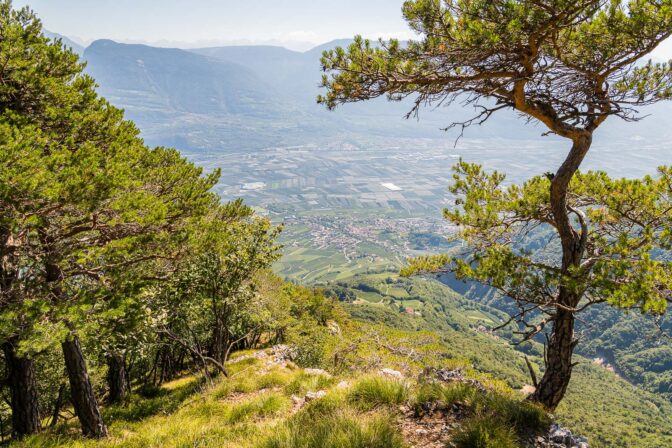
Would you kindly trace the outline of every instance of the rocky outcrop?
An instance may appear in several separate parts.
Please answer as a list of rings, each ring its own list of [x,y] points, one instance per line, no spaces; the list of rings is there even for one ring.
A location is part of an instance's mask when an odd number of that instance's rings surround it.
[[[535,439],[534,448],[590,448],[586,438],[573,434],[569,429],[565,428],[558,424],[552,424],[546,436],[539,436]]]

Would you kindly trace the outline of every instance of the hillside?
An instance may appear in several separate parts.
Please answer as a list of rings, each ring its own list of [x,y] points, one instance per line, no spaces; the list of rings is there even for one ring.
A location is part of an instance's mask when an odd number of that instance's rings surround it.
[[[279,96],[252,72],[239,64],[215,60],[178,49],[161,49],[138,45],[119,44],[108,40],[100,40],[92,43],[85,51],[84,58],[88,61],[89,72],[101,86],[100,93],[113,102],[123,100],[130,114],[147,113],[191,113],[221,115],[231,114],[246,115],[270,115],[279,113]]]
[[[106,442],[71,439],[69,427],[59,428],[57,438],[35,437],[11,446],[60,446],[171,447],[194,446],[249,448],[293,447],[318,448],[400,448],[408,446],[439,447],[450,440],[458,447],[467,447],[481,436],[489,437],[494,446],[505,448],[546,436],[547,416],[535,406],[517,401],[516,395],[495,382],[469,378],[454,370],[455,378],[439,380],[441,374],[447,375],[449,371],[438,372],[434,380],[428,376],[422,382],[402,377],[400,372],[389,369],[363,376],[333,375],[323,370],[298,368],[278,346],[275,350],[241,353],[228,362],[230,378],[205,385],[195,377],[185,377],[165,384],[150,396],[138,396],[127,406],[106,409],[106,415],[113,422],[111,438]],[[518,433],[509,429],[510,425],[517,425]]]
[[[530,382],[524,359],[525,353],[538,368],[543,365],[543,347],[536,343],[513,347],[505,334],[498,336],[486,330],[506,316],[499,310],[462,297],[436,281],[420,279],[398,279],[388,273],[370,276],[363,276],[342,282],[335,291],[346,292],[356,301],[347,308],[356,318],[372,322],[383,322],[387,325],[409,331],[430,331],[437,332],[451,357],[470,360],[476,370],[505,382],[516,391]],[[591,446],[610,446],[657,447],[672,442],[671,422],[672,404],[654,393],[647,392],[621,378],[612,371],[585,358],[578,357],[579,366],[576,370],[566,399],[557,411],[558,420],[590,438]],[[400,307],[416,309],[420,316],[399,312]]]
[[[332,334],[318,343],[320,356],[307,358],[306,353],[316,353],[304,345],[235,353],[226,365],[230,376],[209,382],[197,375],[166,382],[158,388],[137,388],[124,405],[104,407],[103,414],[110,423],[111,439],[105,442],[83,440],[78,436],[76,421],[69,420],[45,434],[11,445],[15,447],[68,447],[72,446],[123,447],[170,447],[195,446],[248,448],[410,447],[441,447],[450,440],[458,447],[472,447],[477,434],[487,433],[492,439],[490,447],[526,447],[538,437],[546,437],[550,418],[536,408],[519,401],[523,396],[518,390],[528,380],[522,354],[512,349],[506,342],[477,330],[460,328],[476,315],[461,309],[469,305],[453,295],[443,303],[447,326],[437,334],[429,330],[432,319],[400,315],[380,306],[354,305],[351,311],[357,319],[340,318],[338,324],[331,322]],[[608,371],[586,362],[579,367],[567,399],[556,415],[558,421],[588,438],[591,447],[631,446],[656,448],[672,442],[672,407],[624,382]],[[446,292],[439,287],[419,284],[415,287],[433,289],[437,294]],[[387,313],[394,328],[381,324]],[[444,372],[421,373],[432,366]]]
[[[672,399],[672,355],[668,335],[672,326],[669,318],[654,319],[635,311],[624,313],[606,304],[601,304],[587,311],[577,326],[583,337],[577,347],[577,353],[604,364],[632,383],[669,400]],[[511,300],[502,297],[492,290],[475,283],[456,280],[453,275],[444,275],[439,279],[453,290],[475,302],[505,313],[514,312]],[[543,343],[543,339],[538,337],[538,341]]]

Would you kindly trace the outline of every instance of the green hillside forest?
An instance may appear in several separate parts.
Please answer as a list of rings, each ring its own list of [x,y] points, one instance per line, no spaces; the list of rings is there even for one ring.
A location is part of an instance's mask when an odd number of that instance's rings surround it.
[[[665,314],[672,297],[672,168],[664,165],[644,176],[615,176],[611,170],[586,169],[585,161],[601,142],[623,144],[619,122],[638,123],[649,105],[667,111],[672,94],[672,63],[649,59],[650,52],[672,35],[672,0],[408,0],[399,5],[415,39],[370,41],[359,36],[301,53],[269,46],[201,48],[189,51],[97,40],[87,47],[44,29],[35,11],[0,0],[0,445],[11,447],[415,448],[672,447],[672,327]],[[295,144],[308,134],[341,141],[329,150],[356,151],[354,142],[413,137],[425,130],[397,128],[395,114],[435,110],[428,122],[436,125],[439,106],[451,106],[440,122],[460,135],[493,118],[497,135],[531,122],[525,136],[551,135],[562,157],[544,172],[520,178],[456,155],[444,186],[449,202],[429,193],[401,205],[394,182],[381,182],[396,212],[354,207],[343,198],[344,214],[320,208],[316,193],[301,192],[302,204],[253,204],[226,195],[230,166],[202,164],[216,145],[241,144],[237,157],[255,161],[269,141]],[[280,189],[275,171],[292,170],[294,162],[280,161],[263,182],[245,183],[242,190]],[[439,225],[413,207],[429,197]],[[368,104],[357,112],[331,112],[350,103]],[[185,150],[147,145],[164,138]],[[322,86],[318,98],[304,87],[310,83]],[[515,150],[499,156],[516,165]],[[373,133],[366,130],[375,120],[384,121]]]

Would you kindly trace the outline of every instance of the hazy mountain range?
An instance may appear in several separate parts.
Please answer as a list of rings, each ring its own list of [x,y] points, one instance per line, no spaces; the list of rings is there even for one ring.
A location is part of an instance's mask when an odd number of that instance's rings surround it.
[[[316,104],[315,99],[320,92],[320,56],[324,50],[349,44],[350,40],[338,40],[324,44],[303,53],[273,46],[231,46],[188,50],[159,48],[136,44],[122,44],[109,40],[99,40],[84,48],[66,37],[48,32],[49,37],[58,37],[87,61],[87,71],[98,81],[100,93],[114,104],[125,109],[129,117],[138,123],[148,143],[170,145],[191,151],[250,150],[272,146],[303,144],[307,141],[319,143],[323,139],[357,139],[357,135],[394,137],[455,138],[456,132],[447,137],[442,129],[453,121],[464,121],[474,112],[457,106],[423,111],[419,119],[404,120],[404,116],[410,107],[408,103],[390,103],[383,99],[361,104],[346,105],[333,113]],[[653,115],[636,124],[627,124],[614,120],[607,124],[599,137],[603,141],[628,139],[666,141],[672,139],[672,103],[647,108],[642,112]],[[468,130],[465,137],[478,138],[497,137],[511,139],[538,138],[544,130],[540,126],[524,125],[513,113],[499,113],[484,126]]]

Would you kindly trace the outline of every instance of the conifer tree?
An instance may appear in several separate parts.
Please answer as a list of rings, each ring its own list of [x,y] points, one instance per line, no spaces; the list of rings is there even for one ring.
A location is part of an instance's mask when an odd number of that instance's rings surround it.
[[[359,37],[347,49],[339,48],[324,53],[322,61],[327,92],[317,100],[329,107],[385,96],[392,100],[413,99],[412,115],[425,105],[465,102],[477,109],[474,118],[450,126],[461,128],[484,123],[494,114],[508,110],[546,127],[548,132],[566,139],[572,145],[564,162],[551,174],[533,179],[521,187],[502,189],[503,175],[485,173],[480,167],[462,163],[458,166],[453,191],[460,195],[457,211],[446,211],[446,217],[465,227],[463,236],[475,251],[468,263],[444,257],[414,262],[414,271],[447,269],[498,288],[521,306],[520,319],[538,311],[544,318],[528,327],[528,338],[550,325],[545,371],[532,398],[553,410],[563,399],[574,365],[571,357],[577,342],[574,331],[576,314],[593,303],[605,301],[624,308],[638,306],[648,311],[662,312],[670,296],[670,265],[655,259],[656,249],[669,245],[669,169],[661,169],[659,180],[648,178],[638,182],[610,179],[603,173],[577,174],[592,144],[595,131],[609,118],[637,121],[639,107],[672,98],[672,65],[640,61],[672,34],[672,0],[409,0],[403,4],[403,13],[410,26],[421,38],[403,45],[394,39],[376,46]],[[557,263],[543,264],[516,248],[514,235],[539,224],[552,227],[558,240]]]
[[[177,151],[163,148],[147,149],[134,125],[123,118],[123,113],[96,95],[94,81],[82,73],[83,67],[76,55],[64,49],[60,42],[51,42],[41,34],[41,24],[29,9],[13,10],[7,0],[0,3],[0,53],[4,60],[0,78],[0,212],[0,249],[1,265],[0,334],[9,375],[14,432],[20,436],[40,430],[40,416],[32,357],[51,346],[61,345],[70,386],[70,395],[85,436],[104,437],[107,433],[91,383],[80,341],[83,332],[92,330],[106,315],[114,315],[114,294],[119,282],[132,267],[151,260],[171,258],[186,239],[190,222],[217,207],[218,198],[209,191],[218,179],[218,173],[202,177],[202,170],[182,158]],[[143,275],[133,279],[126,276],[126,280],[141,282]],[[145,271],[146,278],[157,274]]]

